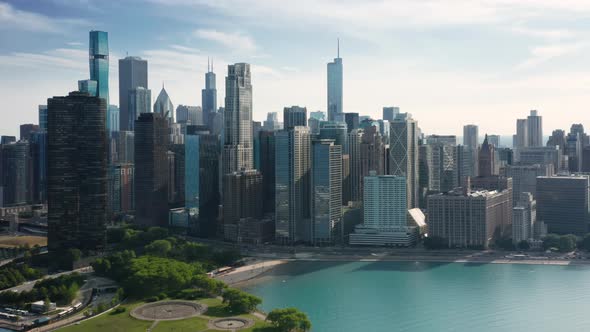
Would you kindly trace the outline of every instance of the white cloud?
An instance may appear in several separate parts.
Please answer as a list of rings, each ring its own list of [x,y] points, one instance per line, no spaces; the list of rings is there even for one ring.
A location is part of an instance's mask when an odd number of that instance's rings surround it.
[[[533,68],[552,59],[575,53],[579,51],[587,45],[586,43],[582,42],[575,42],[573,43],[559,43],[533,47],[530,51],[530,57],[516,66],[517,69],[528,69]]]
[[[10,30],[15,29],[27,31],[50,33],[62,33],[72,26],[85,26],[90,24],[87,21],[78,19],[55,19],[36,13],[20,10],[15,8],[9,4],[0,2],[0,29]]]
[[[199,29],[194,31],[194,35],[200,38],[218,43],[229,49],[233,50],[237,52],[250,53],[254,52],[257,48],[256,44],[253,39],[249,36],[245,34],[238,32],[234,32],[230,33],[211,29]]]
[[[0,55],[0,66],[19,67],[42,69],[62,69],[83,70],[88,68],[88,52],[80,49],[63,48],[59,48],[39,53],[16,52],[6,55]]]

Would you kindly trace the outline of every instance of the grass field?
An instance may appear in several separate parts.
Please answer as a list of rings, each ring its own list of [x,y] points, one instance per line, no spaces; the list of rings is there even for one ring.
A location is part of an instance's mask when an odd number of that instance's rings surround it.
[[[93,332],[104,331],[121,332],[125,331],[136,332],[145,332],[147,328],[152,325],[152,321],[142,321],[131,317],[129,313],[132,309],[144,303],[142,302],[136,302],[134,303],[123,305],[127,308],[126,312],[117,314],[108,313],[98,317],[87,320],[77,325],[70,326],[59,330],[61,332]],[[155,332],[209,332],[218,331],[208,329],[207,324],[210,319],[234,316],[229,312],[224,304],[218,299],[209,298],[196,301],[207,305],[210,309],[203,315],[182,320],[170,321],[161,321],[151,330]],[[251,314],[238,316],[248,318],[256,321],[253,327],[240,331],[253,332],[276,332],[275,328]]]
[[[47,238],[38,236],[17,236],[19,237],[11,236],[0,236],[0,248],[11,248],[15,247],[24,246],[27,244],[31,247],[36,245],[43,246],[47,246]]]

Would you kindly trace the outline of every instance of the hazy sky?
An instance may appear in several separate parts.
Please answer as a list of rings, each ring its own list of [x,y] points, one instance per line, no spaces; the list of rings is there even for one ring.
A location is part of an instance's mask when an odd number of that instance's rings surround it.
[[[65,94],[76,89],[77,80],[88,78],[88,30],[108,30],[110,46],[110,101],[118,105],[118,77],[117,60],[127,54],[144,57],[149,62],[149,83],[154,100],[164,82],[173,104],[200,105],[208,56],[213,57],[217,76],[219,106],[223,105],[225,76],[228,63],[247,62],[252,64],[255,120],[263,120],[267,112],[280,111],[287,105],[305,106],[311,111],[326,109],[326,63],[336,56],[336,38],[340,37],[344,71],[344,111],[380,117],[382,106],[393,105],[413,114],[425,133],[461,134],[463,123],[480,124],[480,133],[513,134],[516,118],[526,116],[530,109],[538,109],[544,120],[545,135],[555,128],[568,129],[573,122],[590,125],[590,113],[587,108],[590,91],[590,1],[512,0],[490,1],[464,0],[435,1],[405,0],[388,1],[310,0],[285,1],[279,0],[13,0],[7,2],[0,0],[0,95],[2,102],[0,133],[16,135],[20,123],[37,123],[37,105],[46,103],[48,97]]]

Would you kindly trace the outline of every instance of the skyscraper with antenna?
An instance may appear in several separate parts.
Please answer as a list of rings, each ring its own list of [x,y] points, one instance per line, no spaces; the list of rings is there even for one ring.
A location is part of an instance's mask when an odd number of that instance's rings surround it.
[[[343,71],[342,60],[339,54],[339,38],[337,41],[337,58],[327,64],[327,104],[328,120],[331,121],[344,122],[343,109]]]
[[[210,126],[210,122],[212,118],[211,114],[215,113],[217,110],[217,103],[216,76],[213,70],[213,61],[208,59],[208,69],[205,75],[205,89],[202,89],[202,100],[203,122],[205,125]]]

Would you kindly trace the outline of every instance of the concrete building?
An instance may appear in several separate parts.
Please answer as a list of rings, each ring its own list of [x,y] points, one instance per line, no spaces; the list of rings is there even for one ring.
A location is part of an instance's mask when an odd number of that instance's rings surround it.
[[[548,164],[552,164],[555,172],[562,170],[562,165],[561,161],[562,157],[562,153],[560,149],[552,146],[546,147],[531,147],[523,148],[520,152],[519,164],[524,165],[532,165],[539,164],[543,165]]]
[[[530,193],[522,193],[516,204],[513,208],[512,227],[512,235],[513,243],[516,245],[522,241],[529,241],[534,239],[534,225],[536,222],[536,202]]]
[[[503,172],[506,177],[512,178],[513,188],[513,203],[517,204],[520,198],[523,193],[530,193],[534,198],[536,195],[537,177],[542,176],[552,176],[554,173],[552,164],[548,164],[542,165],[538,164],[532,165],[524,165],[519,164],[515,165],[509,165],[505,167]]]
[[[561,176],[547,177],[543,176],[537,177],[537,192],[536,196],[537,204],[537,219],[543,222],[547,225],[549,233],[564,234],[573,234],[579,236],[585,235],[588,231],[589,195],[588,189],[590,184],[588,175],[580,175],[578,176]]]
[[[512,207],[510,191],[488,191],[484,190],[472,192],[461,187],[459,190],[428,196],[428,227],[429,235],[444,238],[449,247],[461,247],[486,248],[493,242],[495,234],[502,235],[502,229],[509,229],[511,225]]]
[[[472,163],[469,176],[473,177],[478,175],[478,151],[479,143],[478,145],[479,137],[478,125],[465,125],[463,128],[463,144],[471,153],[471,157]]]
[[[198,106],[178,105],[176,109],[176,122],[181,124],[190,125],[204,125],[203,117],[203,113],[201,108],[202,107]]]
[[[283,243],[292,243],[300,241],[311,242],[312,232],[310,216],[311,192],[311,140],[309,128],[303,127],[294,127],[293,129],[280,131],[275,134],[275,219],[276,241]]]
[[[398,113],[399,115],[400,111],[399,107],[395,107],[393,106],[391,107],[383,107],[382,119],[390,122],[394,120],[397,115]]]

